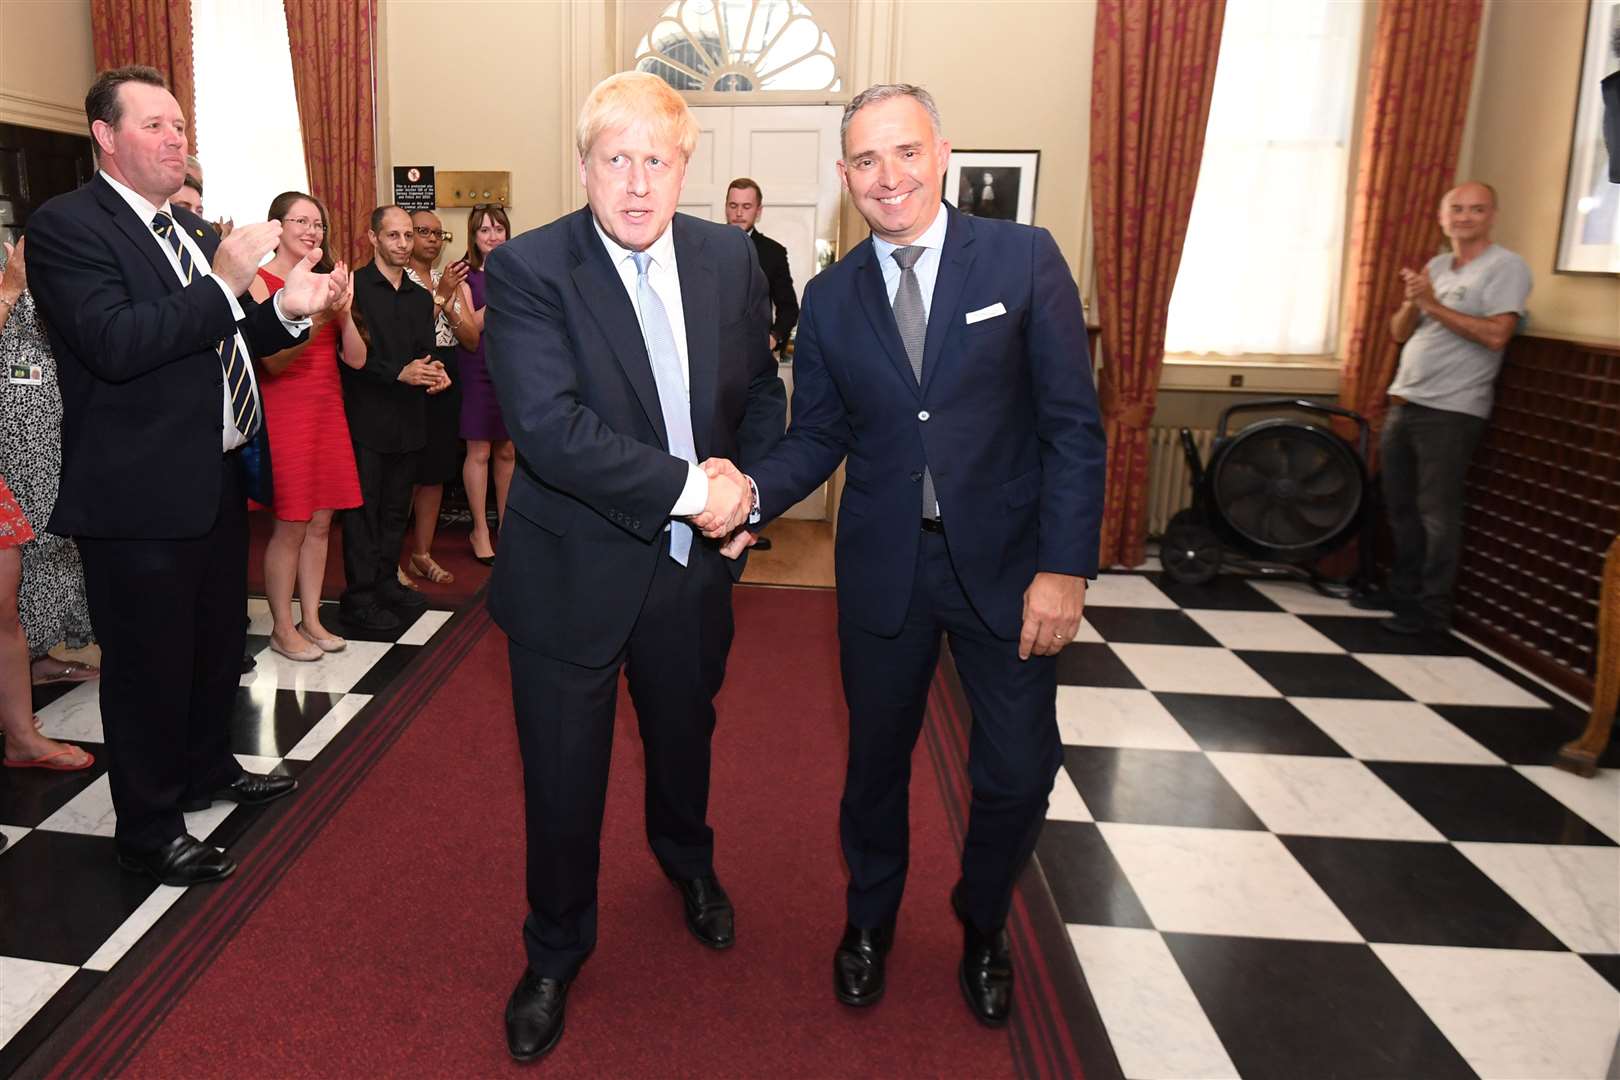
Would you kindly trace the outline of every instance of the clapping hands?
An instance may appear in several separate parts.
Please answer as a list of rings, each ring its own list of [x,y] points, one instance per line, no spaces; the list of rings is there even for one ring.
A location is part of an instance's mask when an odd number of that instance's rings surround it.
[[[1399,271],[1402,280],[1405,299],[1421,308],[1427,302],[1431,302],[1435,299],[1433,285],[1426,269],[1412,270],[1403,268]]]
[[[342,301],[350,286],[349,271],[344,263],[338,262],[329,274],[315,273],[313,268],[322,255],[321,249],[317,248],[307,253],[288,273],[280,297],[282,311],[289,318],[311,317]],[[245,231],[235,230],[233,238]]]

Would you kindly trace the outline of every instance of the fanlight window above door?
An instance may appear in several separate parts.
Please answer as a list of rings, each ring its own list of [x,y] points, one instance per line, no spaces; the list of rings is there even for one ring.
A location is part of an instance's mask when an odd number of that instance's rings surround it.
[[[671,3],[636,48],[635,68],[658,76],[678,90],[732,92],[783,91],[840,91],[835,47],[827,33],[818,25],[807,6],[794,0],[677,0]]]

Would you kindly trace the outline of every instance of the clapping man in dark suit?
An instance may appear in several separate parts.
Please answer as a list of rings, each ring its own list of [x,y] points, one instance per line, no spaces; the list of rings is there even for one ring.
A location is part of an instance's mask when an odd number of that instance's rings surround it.
[[[687,518],[700,513],[728,518],[748,502],[745,487],[726,476],[708,477],[697,463],[710,455],[756,462],[782,434],[786,398],[767,344],[768,295],[754,247],[735,229],[674,213],[699,128],[680,95],[650,73],[615,74],[594,89],[581,111],[575,138],[588,205],[493,251],[487,264],[489,370],[519,457],[490,592],[491,611],[510,638],[510,664],[526,791],[528,917],[523,925],[528,964],[507,1005],[506,1028],[511,1055],[525,1061],[550,1051],[562,1034],[566,989],[596,943],[599,846],[619,673],[625,668],[645,750],[647,834],[653,855],[680,893],[687,928],[704,946],[724,950],[734,942],[734,909],[715,872],[713,832],[706,821],[715,696],[721,685],[733,632],[730,592],[740,567],[695,533]],[[676,971],[675,995],[691,990]]]
[[[859,94],[844,111],[840,177],[873,235],[808,285],[796,351],[793,425],[775,451],[749,471],[764,521],[794,505],[848,458],[836,547],[841,663],[850,716],[850,746],[841,814],[841,839],[849,873],[846,929],[834,955],[834,994],[848,1006],[870,1005],[880,998],[907,870],[909,765],[944,633],[971,706],[971,810],[953,906],[965,929],[960,984],[974,1016],[990,1025],[1006,1022],[1013,982],[1005,924],[1015,880],[1035,844],[1062,752],[1055,719],[1056,654],[1080,625],[1087,579],[1097,572],[1105,452],[1077,287],[1046,230],[961,215],[940,199],[949,152],[931,96],[913,85],[881,85]],[[703,516],[699,526],[721,536],[742,520]],[[746,529],[729,541],[727,552],[741,551],[752,537]]]
[[[50,529],[79,541],[90,609],[103,657],[100,697],[120,864],[176,886],[226,877],[235,862],[187,834],[181,811],[205,809],[216,798],[257,805],[287,794],[297,785],[291,777],[245,773],[230,751],[229,732],[245,639],[247,532],[242,448],[260,433],[263,420],[250,355],[279,352],[302,339],[313,315],[339,300],[350,286],[342,263],[328,276],[312,272],[318,249],[293,268],[272,303],[255,304],[247,292],[257,267],[279,241],[279,221],[240,227],[224,241],[200,218],[169,203],[185,176],[186,121],[158,72],[134,66],[102,73],[86,96],[86,110],[101,171],[85,187],[46,202],[28,222],[30,280],[58,361],[64,409],[62,477]]]

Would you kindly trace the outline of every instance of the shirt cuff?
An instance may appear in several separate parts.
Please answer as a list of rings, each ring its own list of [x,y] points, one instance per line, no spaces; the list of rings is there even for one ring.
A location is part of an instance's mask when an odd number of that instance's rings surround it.
[[[760,499],[758,487],[751,476],[745,476],[749,483],[752,501],[746,524],[753,525],[757,524],[761,521]]]
[[[673,518],[689,517],[702,513],[707,504],[709,478],[698,465],[689,463],[689,470],[686,482],[669,515]]]
[[[208,276],[217,283],[226,296],[232,313],[233,321],[240,322],[245,318],[244,312],[237,298],[223,280],[211,272]]]
[[[281,303],[281,293],[279,289],[272,298],[272,305],[279,320],[290,335],[297,336],[304,332],[312,326],[312,319],[308,317],[293,319],[285,315]],[[242,317],[238,313],[238,318]]]

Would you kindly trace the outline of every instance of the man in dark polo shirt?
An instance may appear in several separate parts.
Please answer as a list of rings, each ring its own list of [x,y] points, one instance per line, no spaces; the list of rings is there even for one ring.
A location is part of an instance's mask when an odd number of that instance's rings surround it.
[[[397,612],[418,610],[426,603],[419,594],[398,584],[396,570],[409,512],[419,453],[425,445],[425,396],[445,390],[451,383],[442,365],[433,359],[434,311],[431,295],[405,275],[413,244],[412,222],[404,209],[388,204],[372,211],[369,236],[375,253],[371,263],[354,271],[354,307],[367,347],[364,364],[341,367],[344,399],[363,500],[361,508],[344,511],[341,518],[346,584],[341,603],[344,620],[352,628],[386,632],[401,625]]]

